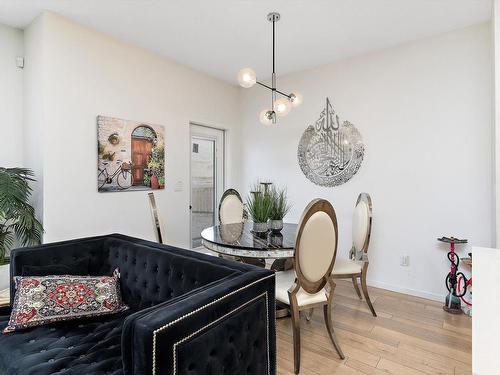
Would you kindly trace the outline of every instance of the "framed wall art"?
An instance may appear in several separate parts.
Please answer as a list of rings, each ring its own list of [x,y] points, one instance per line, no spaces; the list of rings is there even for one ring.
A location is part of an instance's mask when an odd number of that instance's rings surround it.
[[[98,153],[97,180],[99,192],[112,192],[138,190],[150,190],[163,189],[165,185],[165,142],[163,126],[103,116],[97,116]]]
[[[326,104],[320,115],[319,119],[306,128],[299,142],[298,149],[298,163],[306,178],[318,185],[328,187],[338,186],[347,182],[357,173],[363,160],[365,149],[360,133],[356,127],[348,121],[340,122],[339,117],[334,110],[328,98],[326,98]]]

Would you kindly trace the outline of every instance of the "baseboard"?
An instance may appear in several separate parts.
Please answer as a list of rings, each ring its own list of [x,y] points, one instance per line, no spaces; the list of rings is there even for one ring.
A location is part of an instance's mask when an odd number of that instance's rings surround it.
[[[440,302],[444,302],[445,294],[441,294],[430,292],[412,289],[393,285],[388,283],[372,280],[367,280],[367,285],[374,287],[388,290],[405,294]]]

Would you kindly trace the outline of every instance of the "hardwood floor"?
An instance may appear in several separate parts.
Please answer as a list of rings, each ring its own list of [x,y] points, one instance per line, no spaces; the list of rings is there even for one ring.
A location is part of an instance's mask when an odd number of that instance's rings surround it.
[[[374,288],[369,288],[371,299],[378,315],[377,319],[372,316],[365,302],[359,300],[350,281],[337,280],[334,301],[333,318],[335,330],[346,359],[340,360],[329,338],[324,324],[322,311],[316,310],[310,322],[301,317],[301,374],[306,375],[328,374],[409,375],[436,374],[451,375],[460,375],[471,374],[471,319],[465,315],[454,316],[443,311],[441,303]],[[293,348],[291,318],[277,320],[278,374],[293,374]]]

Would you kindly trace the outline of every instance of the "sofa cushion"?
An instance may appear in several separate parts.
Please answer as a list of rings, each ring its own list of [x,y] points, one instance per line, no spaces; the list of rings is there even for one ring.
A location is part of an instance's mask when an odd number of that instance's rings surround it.
[[[70,320],[116,313],[129,308],[122,303],[118,268],[116,269],[113,276],[77,276],[63,275],[14,277],[16,284],[16,292],[9,323],[4,333],[64,320]]]
[[[102,375],[106,374],[119,375],[123,374],[121,355],[121,339],[122,327],[126,317],[131,311],[126,311],[112,316],[58,323],[48,326],[43,326],[4,335],[0,335],[0,374],[19,375],[46,375],[50,374],[67,375],[81,375],[85,374]],[[4,329],[7,324],[8,316],[2,316],[0,320],[0,329]]]

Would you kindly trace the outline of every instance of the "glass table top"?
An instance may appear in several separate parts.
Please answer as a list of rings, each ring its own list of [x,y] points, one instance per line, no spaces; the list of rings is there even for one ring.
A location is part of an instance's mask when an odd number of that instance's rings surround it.
[[[245,257],[272,258],[284,258],[293,257],[294,251],[296,233],[298,224],[285,223],[281,232],[276,234],[269,231],[262,235],[253,233],[251,222],[219,225],[204,229],[201,234],[203,245],[209,249],[220,253]]]

